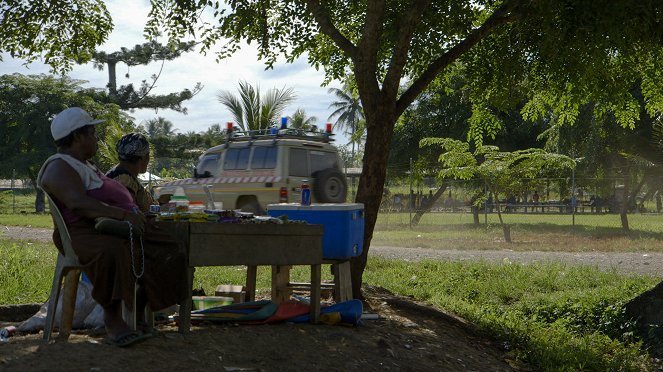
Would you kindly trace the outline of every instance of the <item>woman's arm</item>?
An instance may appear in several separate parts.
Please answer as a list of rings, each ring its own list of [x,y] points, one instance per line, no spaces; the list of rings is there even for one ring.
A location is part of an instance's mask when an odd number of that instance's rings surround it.
[[[80,216],[92,219],[98,217],[109,217],[120,220],[127,220],[142,230],[144,222],[144,215],[130,213],[121,208],[108,205],[88,196],[78,173],[63,160],[58,159],[53,161],[47,166],[42,175],[42,187],[45,191],[65,205],[69,209]]]

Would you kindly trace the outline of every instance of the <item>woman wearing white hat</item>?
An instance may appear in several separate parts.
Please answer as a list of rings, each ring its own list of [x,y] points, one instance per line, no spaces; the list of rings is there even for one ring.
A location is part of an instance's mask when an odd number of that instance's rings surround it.
[[[81,108],[74,107],[62,111],[52,120],[51,131],[59,152],[46,161],[39,172],[38,185],[53,198],[61,212],[70,232],[73,248],[93,286],[92,296],[104,309],[104,322],[111,341],[119,346],[126,346],[145,338],[145,334],[130,331],[128,326],[121,318],[121,301],[131,305],[134,291],[134,284],[137,280],[143,290],[137,313],[144,309],[146,303],[153,310],[159,310],[181,302],[184,296],[185,271],[185,256],[172,236],[147,221],[138,209],[131,195],[123,185],[107,177],[88,161],[94,156],[98,148],[95,126],[103,121],[94,119]],[[138,239],[129,240],[129,236],[123,237],[99,233],[95,228],[95,218],[106,217],[131,223],[134,237],[141,236],[142,242]],[[62,247],[57,228],[54,232],[54,242],[61,252]],[[130,250],[133,243],[135,250],[143,249],[144,259],[137,253],[133,258]]]

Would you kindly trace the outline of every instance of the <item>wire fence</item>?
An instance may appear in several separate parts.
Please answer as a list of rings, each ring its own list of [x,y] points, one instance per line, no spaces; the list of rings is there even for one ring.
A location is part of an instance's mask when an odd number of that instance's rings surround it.
[[[512,183],[515,187],[494,192],[488,182],[445,180],[430,178],[406,179],[393,179],[387,182],[380,209],[382,215],[405,213],[410,224],[418,212],[423,214],[421,221],[434,220],[452,223],[497,224],[501,215],[503,222],[516,224],[582,225],[608,227],[623,227],[620,211],[625,207],[629,228],[652,230],[652,225],[661,221],[662,204],[660,189],[644,184],[635,192],[624,187],[622,179],[611,179],[575,178],[573,173],[564,178],[519,179]],[[405,218],[385,217],[384,221],[401,221]],[[437,214],[456,216],[441,218],[429,217]]]
[[[566,178],[521,179],[514,183],[520,186],[512,190],[501,190],[496,193],[491,193],[487,184],[470,181],[440,180],[433,178],[393,178],[387,180],[380,207],[381,223],[404,225],[413,223],[446,225],[469,224],[498,224],[500,215],[505,223],[520,224],[539,224],[557,226],[591,225],[617,228],[623,226],[620,211],[625,204],[630,228],[652,230],[652,225],[663,221],[660,190],[644,184],[632,198],[625,194],[625,189],[620,179],[573,179],[572,175]],[[0,180],[0,214],[17,214],[34,213],[36,209],[36,190],[29,181],[16,179],[12,180]],[[351,202],[358,183],[348,179],[348,187],[353,189],[348,191],[348,201]],[[155,182],[151,179],[148,186],[153,186]]]

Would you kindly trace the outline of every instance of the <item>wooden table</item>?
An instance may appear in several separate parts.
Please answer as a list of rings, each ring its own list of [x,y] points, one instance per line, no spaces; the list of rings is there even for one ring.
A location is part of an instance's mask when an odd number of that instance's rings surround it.
[[[273,271],[279,271],[280,266],[301,265],[311,265],[311,271],[311,322],[318,323],[320,311],[320,290],[321,274],[323,225],[291,224],[236,224],[193,222],[172,222],[162,221],[158,223],[164,228],[174,232],[179,240],[184,243],[188,258],[187,299],[180,307],[180,332],[187,333],[190,329],[191,301],[194,269],[198,266],[226,266],[247,265],[247,294],[250,300],[254,299],[257,265],[272,265]],[[275,286],[273,274],[272,295],[279,288]]]

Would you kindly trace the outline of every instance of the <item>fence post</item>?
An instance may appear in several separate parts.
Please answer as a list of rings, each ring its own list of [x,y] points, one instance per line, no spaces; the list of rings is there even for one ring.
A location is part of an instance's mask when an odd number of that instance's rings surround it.
[[[409,221],[410,229],[412,229],[412,221],[413,193],[413,173],[412,158],[410,158],[410,190],[408,202],[409,216]]]
[[[12,169],[11,189],[12,193],[12,200],[13,198],[12,205],[12,213],[14,214],[16,213],[15,209],[16,203],[15,193],[14,186],[14,182],[16,174],[16,173],[15,169]]]
[[[484,188],[486,197],[484,203],[484,222],[487,230],[488,226],[487,222],[488,210],[488,190],[487,183],[488,182],[484,181]]]
[[[572,170],[572,193],[571,197],[572,217],[572,226],[575,226],[575,218],[577,202],[576,196],[575,183],[575,166]],[[575,160],[574,154],[572,154],[572,156]]]

